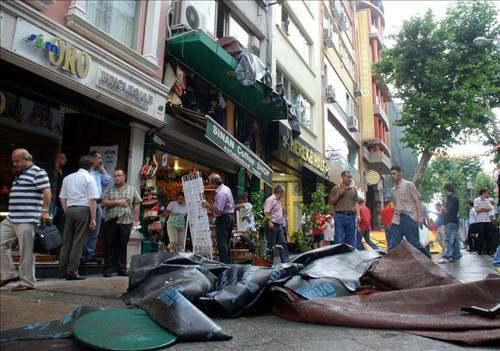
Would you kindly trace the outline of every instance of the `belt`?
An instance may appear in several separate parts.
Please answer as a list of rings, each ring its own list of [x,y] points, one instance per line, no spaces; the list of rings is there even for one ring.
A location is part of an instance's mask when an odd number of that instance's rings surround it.
[[[336,214],[354,215],[357,213],[353,211],[335,211]]]
[[[82,207],[89,208],[89,206],[77,205],[71,205],[73,206],[68,206],[68,208],[75,208]]]

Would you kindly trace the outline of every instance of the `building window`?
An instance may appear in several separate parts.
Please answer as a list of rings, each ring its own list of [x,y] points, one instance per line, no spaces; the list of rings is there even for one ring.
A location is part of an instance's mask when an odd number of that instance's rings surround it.
[[[311,107],[311,103],[289,79],[284,73],[277,69],[276,76],[276,80],[278,84],[282,83],[283,89],[283,93],[285,96],[293,106],[293,111],[298,118],[301,123],[306,127],[310,129],[312,128]]]
[[[247,47],[249,46],[250,38],[250,34],[237,22],[233,16],[234,15],[230,15],[229,18],[229,28],[228,32],[229,36],[236,38],[243,46]]]
[[[137,42],[136,38],[137,20],[139,13],[140,1],[125,0],[117,1],[94,0],[86,2],[86,12],[87,20],[97,27],[131,48],[135,49]]]
[[[350,55],[348,50],[346,46],[343,42],[340,42],[340,51],[339,53],[342,60],[347,70],[350,74],[353,78],[354,76],[354,62]]]
[[[292,44],[299,53],[302,58],[310,65],[310,44],[303,33],[292,18],[290,18],[287,8],[284,6],[282,6],[282,22],[281,29],[286,33],[290,40]]]

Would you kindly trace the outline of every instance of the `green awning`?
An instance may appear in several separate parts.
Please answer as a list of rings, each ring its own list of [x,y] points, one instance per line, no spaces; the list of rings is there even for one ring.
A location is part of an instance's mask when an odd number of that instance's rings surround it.
[[[196,73],[214,86],[238,104],[260,119],[271,121],[275,120],[286,119],[286,113],[283,107],[270,103],[268,97],[269,87],[258,81],[254,86],[245,86],[240,84],[233,72],[237,65],[237,61],[215,41],[208,35],[201,30],[197,30],[174,36],[167,40],[167,53]]]

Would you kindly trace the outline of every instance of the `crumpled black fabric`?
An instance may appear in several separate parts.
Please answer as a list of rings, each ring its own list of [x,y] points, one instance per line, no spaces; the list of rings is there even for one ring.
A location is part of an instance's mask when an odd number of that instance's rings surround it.
[[[61,319],[57,320],[30,324],[20,328],[16,328],[2,331],[0,334],[0,341],[3,342],[23,340],[31,340],[58,339],[67,338],[72,336],[72,329],[75,322],[78,318],[90,312],[98,310],[99,308],[88,306],[81,306],[63,316]]]

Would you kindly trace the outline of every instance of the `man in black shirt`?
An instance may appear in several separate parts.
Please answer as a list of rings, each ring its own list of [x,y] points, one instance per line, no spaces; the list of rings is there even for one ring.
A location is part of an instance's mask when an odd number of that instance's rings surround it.
[[[444,216],[445,228],[445,248],[441,258],[437,263],[447,263],[459,260],[461,257],[458,232],[458,223],[459,201],[458,197],[454,193],[454,189],[453,185],[448,183],[444,187],[443,191],[447,196],[446,202],[442,212]]]

